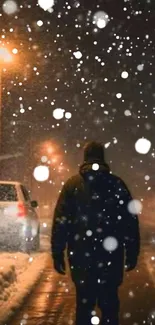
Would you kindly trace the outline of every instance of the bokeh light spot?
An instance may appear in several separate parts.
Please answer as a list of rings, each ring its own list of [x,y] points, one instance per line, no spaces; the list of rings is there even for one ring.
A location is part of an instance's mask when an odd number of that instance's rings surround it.
[[[135,144],[135,148],[138,153],[143,154],[147,154],[149,151],[151,147],[151,142],[145,138],[140,138],[140,140],[139,138]]]
[[[53,117],[58,120],[62,119],[64,116],[64,109],[58,108],[54,110],[53,113]]]
[[[38,0],[38,3],[41,8],[46,11],[50,9],[54,6],[54,0]]]
[[[105,28],[107,24],[109,21],[109,16],[103,11],[98,11],[98,13],[97,11],[93,17],[93,24],[94,24],[100,29],[101,29]]]
[[[11,0],[8,0],[4,2],[2,8],[5,13],[9,15],[16,13],[16,12],[18,9],[17,3],[15,1]]]
[[[116,250],[118,246],[118,242],[116,238],[114,237],[108,236],[110,237],[106,237],[103,242],[103,246],[105,250],[110,251],[110,252]]]
[[[48,180],[49,176],[49,168],[46,166],[37,166],[34,170],[34,171],[33,175],[35,179],[39,182],[43,182],[47,180]]]
[[[128,211],[132,214],[139,214],[142,210],[142,204],[139,200],[135,199],[131,200],[128,204]]]

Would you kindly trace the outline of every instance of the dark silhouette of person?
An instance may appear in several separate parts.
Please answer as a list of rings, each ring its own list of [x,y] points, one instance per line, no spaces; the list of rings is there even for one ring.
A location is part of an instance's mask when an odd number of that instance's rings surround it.
[[[100,322],[101,325],[119,325],[119,312],[120,304],[118,296],[118,288],[122,284],[123,278],[124,270],[129,271],[135,269],[140,249],[140,238],[138,217],[136,214],[136,208],[135,203],[125,183],[118,177],[112,174],[108,165],[105,161],[103,144],[95,142],[88,142],[84,148],[84,162],[80,167],[79,173],[68,180],[63,187],[55,209],[51,238],[52,254],[55,270],[61,274],[65,274],[65,267],[64,252],[67,246],[67,253],[72,279],[74,282],[76,290],[76,325],[92,325],[91,319],[95,314],[94,308],[97,304],[101,311],[102,316]]]

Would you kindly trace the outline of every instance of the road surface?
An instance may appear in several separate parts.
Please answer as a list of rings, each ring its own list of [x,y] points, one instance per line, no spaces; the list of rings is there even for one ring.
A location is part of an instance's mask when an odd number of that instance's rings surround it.
[[[53,271],[51,258],[49,252],[49,258],[46,269],[39,283],[25,302],[23,307],[10,322],[8,325],[53,325],[70,325],[74,324],[75,296],[74,287],[68,276],[60,276]],[[155,244],[149,245],[144,244],[142,248],[139,262],[139,266],[136,271],[134,271],[125,274],[124,284],[121,286],[119,295],[120,295],[121,304],[120,321],[120,325],[135,325],[146,324],[151,325],[155,324],[155,273],[151,275],[150,270],[151,268],[153,271],[153,263],[155,269],[155,263],[151,259],[152,254],[155,252]],[[99,316],[98,311],[97,314]]]

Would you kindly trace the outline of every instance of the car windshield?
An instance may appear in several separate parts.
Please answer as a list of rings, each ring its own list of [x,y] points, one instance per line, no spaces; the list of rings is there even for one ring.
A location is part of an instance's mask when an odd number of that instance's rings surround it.
[[[17,201],[17,194],[16,190],[15,185],[11,184],[0,184],[0,201]]]

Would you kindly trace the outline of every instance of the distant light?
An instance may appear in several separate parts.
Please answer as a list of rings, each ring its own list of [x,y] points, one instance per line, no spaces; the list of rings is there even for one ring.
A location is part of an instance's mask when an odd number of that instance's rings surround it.
[[[151,147],[151,142],[148,140],[144,138],[140,138],[140,140],[139,138],[135,144],[135,148],[138,153],[143,154],[147,154],[149,151]]]
[[[2,8],[5,13],[9,15],[14,14],[18,9],[17,3],[15,1],[11,0],[8,0],[4,2]]]
[[[122,94],[121,93],[117,93],[116,96],[119,100],[122,96]]]
[[[65,115],[66,119],[70,119],[72,116],[73,115],[69,112],[66,112]]]
[[[62,119],[64,116],[64,109],[58,108],[54,110],[53,113],[53,117],[58,120]]]
[[[45,229],[47,226],[47,225],[44,221],[43,226]]]
[[[82,53],[79,51],[75,51],[77,52],[73,52],[73,56],[74,55],[76,59],[81,59],[82,57]]]
[[[38,0],[38,3],[41,8],[46,11],[51,9],[54,5],[54,0]]]
[[[127,71],[123,71],[121,74],[121,76],[123,79],[127,79],[129,75]]]
[[[37,24],[39,27],[43,26],[43,21],[42,20],[38,20],[37,23]]]
[[[32,107],[30,106],[29,105],[28,110],[32,110]]]
[[[98,163],[94,163],[92,166],[92,169],[95,171],[99,170],[99,164]]]
[[[97,11],[93,17],[93,24],[97,25],[98,28],[101,29],[105,28],[108,22],[109,22],[109,18],[108,14],[107,14],[103,11],[98,11],[98,13]]]
[[[15,47],[12,51],[13,54],[17,54],[18,52],[18,51]]]
[[[37,166],[34,170],[33,175],[36,180],[40,182],[44,182],[44,181],[48,180],[49,176],[49,168],[46,166]]]

